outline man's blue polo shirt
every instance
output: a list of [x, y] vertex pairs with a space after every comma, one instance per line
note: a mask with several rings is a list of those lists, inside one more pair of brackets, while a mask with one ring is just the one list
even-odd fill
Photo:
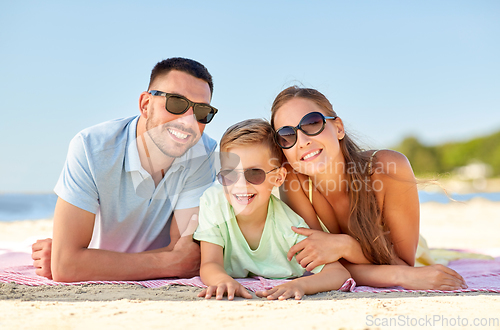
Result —
[[93, 236], [89, 247], [122, 252], [138, 252], [166, 246], [170, 242], [169, 233], [169, 221], [174, 210], [190, 208], [199, 206], [199, 200], [204, 191], [211, 185], [215, 178], [214, 157], [216, 142], [204, 133], [198, 143], [188, 150], [182, 157], [176, 158], [156, 188], [151, 176], [141, 165], [136, 140], [136, 129], [139, 116], [135, 116], [106, 122], [86, 129], [77, 134], [70, 143], [67, 159], [59, 180], [54, 190], [58, 196], [67, 202], [89, 212], [96, 214]]

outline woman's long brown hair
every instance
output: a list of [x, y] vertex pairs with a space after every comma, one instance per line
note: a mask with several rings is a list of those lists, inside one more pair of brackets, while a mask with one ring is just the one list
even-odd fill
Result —
[[[386, 233], [384, 233], [381, 214], [371, 182], [371, 174], [370, 156], [366, 156], [361, 148], [346, 134], [339, 142], [341, 151], [342, 152], [347, 170], [345, 174], [348, 184], [348, 190], [350, 210], [350, 215], [348, 223], [348, 227], [355, 239], [359, 241], [363, 252], [366, 258], [373, 264], [391, 264], [394, 259], [394, 251], [391, 243]], [[325, 96], [315, 89], [303, 88], [292, 86], [282, 91], [276, 98], [273, 103], [271, 110], [271, 125], [276, 129], [274, 120], [277, 112], [284, 104], [293, 98], [298, 97], [310, 100], [314, 102], [322, 108], [326, 116], [337, 116], [331, 104]]]

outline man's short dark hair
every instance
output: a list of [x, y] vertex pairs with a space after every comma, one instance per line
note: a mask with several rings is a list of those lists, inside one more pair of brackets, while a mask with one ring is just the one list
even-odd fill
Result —
[[211, 74], [208, 71], [205, 66], [198, 62], [187, 58], [174, 57], [158, 62], [152, 70], [149, 84], [148, 89], [149, 90], [152, 84], [158, 76], [166, 75], [168, 73], [173, 70], [181, 71], [203, 80], [207, 82], [210, 88], [211, 96], [213, 95], [213, 83]]

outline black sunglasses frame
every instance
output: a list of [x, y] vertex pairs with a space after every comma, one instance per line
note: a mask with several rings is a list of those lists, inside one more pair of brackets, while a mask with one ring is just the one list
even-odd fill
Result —
[[[199, 103], [193, 102], [185, 97], [181, 95], [172, 93], [168, 93], [156, 90], [152, 90], [147, 93], [156, 96], [166, 96], [165, 105], [165, 109], [170, 113], [177, 115], [183, 114], [188, 111], [189, 108], [193, 107], [193, 112], [196, 118], [196, 107], [197, 105], [209, 107], [211, 110], [205, 118], [199, 119], [195, 119], [199, 122], [203, 124], [207, 124], [211, 122], [213, 118], [218, 111], [215, 107], [205, 103]], [[173, 112], [168, 109], [167, 105], [169, 97], [175, 97], [183, 99], [187, 102], [187, 106], [182, 112], [178, 113]]]
[[[236, 181], [230, 184], [226, 185], [224, 183], [223, 179], [223, 175], [221, 174], [222, 170], [217, 174], [217, 178], [219, 182], [222, 186], [229, 186], [233, 184], [239, 180], [240, 174], [241, 172], [247, 182], [253, 185], [259, 185], [263, 183], [266, 179], [267, 174], [278, 169], [282, 167], [283, 166], [279, 166], [267, 172], [265, 172], [265, 170], [258, 168], [250, 168], [243, 171], [238, 171], [234, 169], [232, 170], [225, 170], [223, 171], [237, 172], [238, 174]], [[263, 172], [264, 172], [264, 176], [263, 180], [259, 183], [253, 183], [247, 179], [245, 172], [250, 171], [251, 170], [259, 170]]]
[[[296, 143], [297, 141], [297, 132], [298, 130], [302, 131], [305, 135], [310, 136], [314, 136], [318, 135], [324, 130], [326, 123], [326, 119], [330, 119], [334, 120], [338, 118], [337, 116], [332, 117], [326, 116], [319, 112], [311, 112], [302, 117], [298, 125], [294, 127], [292, 126], [284, 126], [276, 130], [275, 136], [275, 140], [278, 145], [283, 149], [289, 149], [293, 147]], [[309, 134], [301, 127], [303, 123], [304, 119], [307, 119], [305, 118], [312, 115], [319, 115], [322, 119], [322, 126], [320, 130], [314, 133]], [[286, 147], [280, 144], [279, 139], [280, 135], [279, 134], [280, 130], [284, 129], [285, 128], [289, 128], [293, 129], [294, 133], [295, 140], [294, 141], [290, 146], [286, 146]]]

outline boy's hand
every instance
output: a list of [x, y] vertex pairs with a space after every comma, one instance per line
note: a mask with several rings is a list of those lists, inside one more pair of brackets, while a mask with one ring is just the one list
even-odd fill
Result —
[[221, 300], [227, 291], [228, 300], [233, 300], [235, 295], [245, 298], [252, 299], [252, 295], [238, 282], [235, 279], [230, 281], [226, 281], [218, 284], [219, 285], [210, 286], [199, 293], [197, 297], [204, 297], [209, 300], [212, 296], [212, 295], [216, 295], [216, 300]]
[[300, 300], [304, 296], [305, 292], [301, 285], [295, 280], [276, 286], [269, 290], [256, 292], [256, 295], [261, 298], [266, 297], [270, 300], [274, 300], [276, 299], [281, 300], [285, 300], [293, 297], [297, 300]]

